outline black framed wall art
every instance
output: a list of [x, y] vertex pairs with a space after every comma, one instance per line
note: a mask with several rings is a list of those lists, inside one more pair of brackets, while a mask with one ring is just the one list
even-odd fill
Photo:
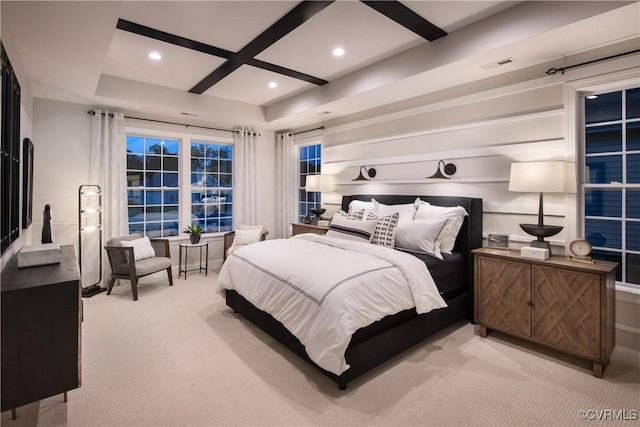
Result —
[[23, 156], [22, 163], [23, 161], [22, 204], [22, 228], [25, 229], [29, 227], [32, 221], [33, 189], [33, 174], [34, 152], [34, 146], [32, 141], [28, 138], [24, 138], [23, 143]]

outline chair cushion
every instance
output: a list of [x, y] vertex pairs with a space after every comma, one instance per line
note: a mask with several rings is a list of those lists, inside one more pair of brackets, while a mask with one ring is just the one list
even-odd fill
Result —
[[171, 265], [171, 259], [166, 257], [153, 257], [151, 258], [147, 258], [136, 262], [136, 273], [138, 276], [142, 276], [157, 272], [169, 268]]

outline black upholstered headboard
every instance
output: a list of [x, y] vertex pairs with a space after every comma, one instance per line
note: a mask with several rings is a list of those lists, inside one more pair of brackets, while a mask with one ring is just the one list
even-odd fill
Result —
[[369, 201], [373, 198], [379, 202], [388, 205], [413, 203], [418, 197], [422, 200], [429, 202], [433, 205], [449, 207], [462, 206], [469, 214], [465, 219], [459, 233], [455, 244], [454, 251], [461, 253], [465, 259], [467, 267], [467, 280], [472, 297], [473, 295], [473, 283], [474, 279], [473, 268], [473, 259], [471, 251], [482, 246], [482, 222], [483, 218], [482, 199], [478, 198], [474, 198], [453, 196], [419, 196], [397, 195], [350, 195], [342, 197], [342, 209], [347, 211], [349, 204], [352, 200]]

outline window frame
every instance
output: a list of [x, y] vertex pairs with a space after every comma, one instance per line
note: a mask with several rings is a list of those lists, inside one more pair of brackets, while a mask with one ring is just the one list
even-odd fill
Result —
[[[140, 136], [149, 138], [170, 139], [178, 141], [178, 234], [176, 235], [164, 237], [170, 240], [181, 240], [186, 238], [186, 234], [181, 231], [186, 227], [192, 224], [191, 219], [191, 146], [192, 142], [201, 143], [208, 143], [220, 145], [227, 145], [231, 146], [232, 152], [231, 175], [233, 176], [233, 172], [235, 168], [235, 150], [234, 141], [232, 137], [199, 133], [171, 131], [151, 128], [127, 126], [125, 130], [126, 137], [133, 136]], [[228, 231], [221, 231], [217, 232], [204, 232], [202, 236], [211, 236], [222, 235]], [[231, 230], [233, 229], [235, 216], [233, 213], [234, 209], [232, 200]], [[125, 173], [128, 170], [125, 159]], [[134, 187], [127, 187], [127, 192]], [[232, 186], [228, 188], [233, 191], [233, 179]]]

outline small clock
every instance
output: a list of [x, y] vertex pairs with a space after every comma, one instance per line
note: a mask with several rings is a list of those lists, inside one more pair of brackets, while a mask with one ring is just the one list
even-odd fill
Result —
[[582, 239], [578, 239], [572, 241], [569, 246], [569, 250], [572, 254], [571, 258], [582, 261], [586, 261], [591, 262], [591, 257], [592, 247], [591, 243], [586, 240]]

